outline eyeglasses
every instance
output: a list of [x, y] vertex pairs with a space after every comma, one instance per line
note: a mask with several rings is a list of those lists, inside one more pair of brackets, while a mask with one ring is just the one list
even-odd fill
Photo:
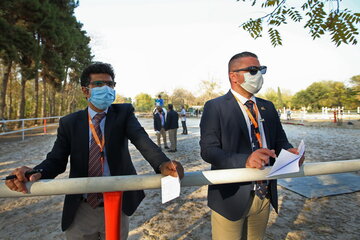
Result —
[[256, 75], [259, 70], [262, 73], [260, 74], [265, 74], [267, 70], [267, 67], [265, 66], [251, 66], [246, 68], [234, 70], [233, 72], [247, 71], [252, 75]]
[[92, 81], [94, 82], [90, 82], [89, 85], [92, 85], [94, 87], [101, 87], [105, 85], [110, 86], [108, 87], [114, 88], [116, 84], [116, 82], [112, 81]]

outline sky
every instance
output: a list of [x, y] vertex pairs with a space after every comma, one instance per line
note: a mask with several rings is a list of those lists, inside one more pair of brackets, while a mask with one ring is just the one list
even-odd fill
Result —
[[[133, 98], [140, 93], [147, 93], [153, 96], [162, 91], [171, 94], [175, 88], [183, 88], [193, 92], [197, 97], [201, 92], [200, 83], [204, 80], [210, 80], [218, 82], [222, 92], [228, 91], [230, 87], [227, 72], [227, 65], [229, 60], [233, 55], [245, 51], [249, 51], [258, 55], [260, 64], [268, 67], [268, 71], [264, 77], [264, 84], [260, 94], [271, 88], [294, 93], [307, 88], [311, 83], [324, 80], [341, 81], [347, 83], [352, 76], [360, 75], [360, 45], [348, 45], [342, 44], [337, 48], [328, 35], [314, 41], [303, 27], [305, 18], [300, 24], [289, 23], [279, 29], [284, 45], [273, 48], [266, 32], [263, 37], [255, 40], [239, 26], [248, 19], [260, 17], [269, 13], [270, 9], [251, 7], [249, 3], [233, 0], [80, 0], [80, 5], [75, 11], [75, 15], [91, 38], [91, 46], [95, 61], [107, 62], [113, 65], [115, 71], [116, 91], [120, 95]], [[360, 0], [343, 0], [340, 5], [341, 9], [347, 8], [354, 12], [360, 12]], [[336, 2], [331, 2], [326, 5], [327, 9], [331, 8]]]

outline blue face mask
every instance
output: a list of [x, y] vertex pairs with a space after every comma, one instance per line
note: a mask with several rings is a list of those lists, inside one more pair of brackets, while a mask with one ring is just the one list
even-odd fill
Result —
[[114, 102], [115, 98], [115, 91], [114, 89], [109, 87], [110, 86], [101, 86], [103, 87], [99, 87], [91, 88], [90, 91], [91, 94], [89, 99], [87, 100], [90, 102], [97, 108], [101, 110], [105, 110], [107, 108]]

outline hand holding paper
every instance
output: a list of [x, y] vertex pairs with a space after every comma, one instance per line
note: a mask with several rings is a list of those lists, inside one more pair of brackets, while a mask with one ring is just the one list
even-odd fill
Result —
[[267, 176], [268, 177], [272, 177], [278, 175], [291, 173], [295, 172], [299, 172], [300, 168], [299, 167], [299, 161], [302, 157], [305, 151], [305, 145], [303, 139], [299, 145], [298, 150], [299, 154], [295, 154], [283, 149], [281, 151], [279, 155], [276, 159], [275, 163]]

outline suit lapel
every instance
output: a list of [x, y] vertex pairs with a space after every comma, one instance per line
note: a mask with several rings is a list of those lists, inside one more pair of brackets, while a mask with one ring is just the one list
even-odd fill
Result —
[[266, 120], [267, 120], [268, 110], [265, 106], [263, 101], [260, 100], [262, 99], [256, 98], [257, 106], [260, 113], [261, 117], [264, 121], [262, 121], [262, 124], [263, 126], [266, 139], [266, 141], [268, 148], [271, 148], [270, 143], [270, 134], [268, 124]]
[[87, 108], [80, 113], [79, 126], [79, 136], [75, 138], [79, 138], [79, 144], [81, 145], [80, 149], [82, 149], [82, 164], [84, 167], [84, 171], [81, 175], [87, 176], [88, 172], [87, 173], [88, 168], [89, 156], [89, 131], [88, 114], [88, 110]]
[[239, 105], [239, 104], [233, 95], [231, 91], [230, 91], [226, 94], [226, 98], [229, 103], [229, 108], [230, 112], [232, 112], [234, 117], [236, 118], [236, 122], [237, 122], [246, 139], [246, 141], [249, 145], [249, 148], [251, 148], [251, 143], [249, 135], [249, 133], [246, 121], [242, 111]]
[[[114, 120], [115, 116], [114, 111], [114, 107], [111, 105], [108, 110], [107, 115], [106, 113], [105, 128], [104, 130], [105, 134], [105, 148], [108, 149], [109, 149], [110, 138], [111, 134], [111, 129], [115, 129], [112, 127], [112, 123], [113, 125], [115, 121]], [[109, 160], [108, 156], [107, 154], [107, 159]]]

